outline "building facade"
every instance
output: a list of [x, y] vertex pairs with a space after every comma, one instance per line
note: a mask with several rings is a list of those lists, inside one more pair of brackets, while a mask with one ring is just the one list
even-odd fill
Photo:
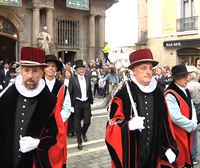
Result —
[[147, 0], [139, 0], [138, 3], [139, 15], [138, 38], [138, 42], [136, 45], [137, 48], [142, 48], [147, 47], [151, 48], [156, 60], [160, 61], [160, 66], [170, 65], [170, 67], [176, 64], [182, 63], [187, 64], [191, 64], [196, 65], [197, 61], [200, 57], [200, 22], [199, 18], [200, 14], [200, 0]]
[[97, 57], [102, 57], [102, 52], [101, 50], [103, 46], [105, 38], [105, 10], [118, 1], [119, 0], [65, 0], [15, 0], [16, 1], [0, 0], [0, 60], [3, 60], [11, 62], [18, 61], [20, 54], [20, 48], [24, 46], [39, 46], [40, 39], [39, 35], [45, 25], [49, 35], [48, 40], [52, 39], [49, 44], [49, 53], [55, 54], [57, 56], [62, 58], [64, 62], [73, 61], [74, 59], [81, 58], [87, 61], [91, 59], [95, 59]]

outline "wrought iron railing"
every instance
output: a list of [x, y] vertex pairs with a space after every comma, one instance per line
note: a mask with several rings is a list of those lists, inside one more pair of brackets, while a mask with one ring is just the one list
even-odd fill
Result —
[[198, 30], [198, 16], [194, 16], [192, 17], [188, 17], [177, 19], [177, 32], [187, 31], [194, 30]]

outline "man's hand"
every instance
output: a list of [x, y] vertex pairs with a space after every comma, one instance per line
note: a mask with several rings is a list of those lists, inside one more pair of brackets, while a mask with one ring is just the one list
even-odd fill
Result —
[[24, 136], [26, 137], [21, 137], [19, 142], [20, 146], [20, 150], [22, 153], [26, 153], [37, 148], [40, 141], [39, 139], [36, 139], [29, 136]]
[[137, 116], [138, 117], [134, 117], [129, 121], [128, 125], [130, 130], [137, 130], [137, 129], [141, 131], [141, 130], [145, 128], [144, 125], [144, 121], [145, 117], [141, 117]]

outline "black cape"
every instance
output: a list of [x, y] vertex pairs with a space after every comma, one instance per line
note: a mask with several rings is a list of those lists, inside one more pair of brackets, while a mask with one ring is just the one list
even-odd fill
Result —
[[[34, 161], [36, 168], [43, 168], [41, 167], [49, 168], [51, 167], [49, 162], [48, 155], [48, 151], [50, 147], [56, 143], [57, 127], [54, 116], [53, 111], [57, 100], [56, 97], [51, 94], [46, 85], [45, 88], [34, 98], [37, 99], [37, 104], [27, 128], [25, 136], [29, 136], [40, 139], [40, 142], [38, 148], [32, 151], [22, 154], [21, 160], [20, 160], [16, 168], [32, 168]], [[15, 115], [17, 104], [19, 93], [14, 85], [10, 87], [0, 99], [1, 114], [0, 121], [0, 132], [1, 136], [0, 141], [0, 159], [1, 167], [9, 168], [13, 168], [13, 151], [15, 123]]]

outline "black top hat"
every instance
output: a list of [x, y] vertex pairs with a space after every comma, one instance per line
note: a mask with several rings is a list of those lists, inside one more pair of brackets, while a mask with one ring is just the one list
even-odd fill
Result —
[[16, 73], [16, 69], [14, 68], [10, 68], [9, 70], [9, 74], [12, 73]]
[[182, 64], [177, 65], [173, 66], [171, 71], [172, 73], [172, 77], [184, 75], [189, 73], [191, 73], [187, 70], [186, 65]]
[[57, 71], [58, 71], [62, 70], [63, 66], [62, 62], [58, 61], [56, 56], [54, 55], [48, 54], [50, 55], [46, 55], [45, 62], [46, 63], [52, 61], [50, 62], [55, 62], [55, 63], [57, 67]]
[[84, 63], [83, 65], [83, 60], [81, 59], [79, 59], [74, 62], [75, 68], [74, 66], [75, 69], [81, 67], [85, 67]]

